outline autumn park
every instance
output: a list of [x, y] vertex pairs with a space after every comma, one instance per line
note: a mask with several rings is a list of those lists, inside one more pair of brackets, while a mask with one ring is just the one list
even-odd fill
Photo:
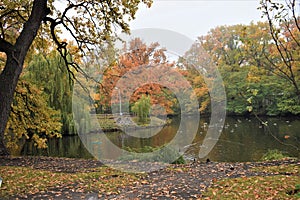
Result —
[[[236, 6], [206, 6], [210, 1], [102, 0], [1, 0], [0, 5], [0, 199], [239, 199], [300, 199], [300, 2], [296, 0], [277, 1], [273, 0], [262, 0], [252, 3], [259, 14], [259, 21], [253, 18], [247, 23], [217, 23], [203, 34], [194, 30], [197, 37], [192, 40], [175, 28], [164, 27], [162, 18], [160, 26], [151, 28], [151, 21], [156, 21], [156, 16], [151, 14], [151, 9], [158, 11], [167, 5], [171, 15], [176, 3], [182, 5], [179, 10], [183, 18], [193, 12], [200, 12], [200, 7], [213, 8], [216, 16], [219, 8], [230, 14], [229, 9], [238, 9], [239, 1], [233, 2]], [[176, 22], [181, 31], [180, 18], [177, 12], [168, 23]], [[134, 30], [134, 21], [142, 20], [143, 28]], [[196, 18], [184, 23], [185, 27], [195, 27]], [[211, 19], [198, 20], [203, 24]], [[222, 4], [230, 2], [211, 2]]]

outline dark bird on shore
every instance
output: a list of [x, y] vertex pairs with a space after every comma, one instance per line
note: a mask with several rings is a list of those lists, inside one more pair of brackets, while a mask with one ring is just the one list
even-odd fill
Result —
[[206, 160], [206, 164], [207, 163], [211, 162], [209, 158], [207, 158]]

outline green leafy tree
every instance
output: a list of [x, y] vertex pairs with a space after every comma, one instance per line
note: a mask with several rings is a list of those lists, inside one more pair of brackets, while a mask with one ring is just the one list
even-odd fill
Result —
[[[0, 3], [0, 52], [5, 53], [5, 64], [0, 76], [0, 96], [1, 100], [0, 107], [0, 155], [7, 155], [8, 153], [4, 143], [4, 132], [7, 122], [17, 83], [22, 72], [26, 56], [35, 40], [41, 39], [52, 40], [55, 44], [60, 54], [63, 58], [69, 72], [72, 72], [72, 67], [79, 72], [83, 72], [75, 59], [70, 59], [70, 54], [69, 47], [65, 40], [60, 39], [59, 34], [61, 30], [68, 32], [74, 41], [78, 48], [82, 53], [91, 51], [103, 43], [104, 40], [108, 40], [113, 34], [116, 26], [125, 32], [129, 32], [129, 28], [128, 21], [134, 19], [140, 1], [131, 0], [125, 1], [103, 1], [97, 0], [93, 1], [83, 0], [69, 0], [64, 3], [60, 1], [50, 0], [28, 0], [18, 1], [2, 0]], [[151, 6], [151, 0], [142, 0], [141, 2]]]
[[[259, 22], [255, 24], [253, 23], [246, 25], [222, 26], [211, 30], [207, 35], [199, 38], [199, 43], [208, 53], [218, 67], [223, 79], [226, 88], [227, 98], [227, 110], [229, 114], [237, 114], [242, 115], [248, 113], [245, 103], [245, 99], [251, 100], [251, 94], [247, 91], [257, 90], [259, 91], [252, 103], [255, 113], [260, 114], [274, 115], [285, 114], [299, 114], [299, 104], [297, 100], [298, 96], [294, 85], [290, 78], [299, 79], [296, 71], [297, 65], [295, 60], [293, 70], [289, 72], [279, 71], [284, 68], [276, 68], [269, 63], [272, 60], [283, 67], [284, 61], [275, 50], [276, 46], [270, 33], [268, 32], [269, 24], [264, 22]], [[282, 45], [287, 45], [293, 39], [286, 36], [286, 42], [282, 41]]]
[[235, 25], [231, 26], [219, 26], [215, 28], [210, 30], [210, 32], [206, 35], [198, 38], [199, 45], [207, 51], [216, 65], [227, 66], [232, 71], [238, 70], [241, 65], [245, 62], [245, 58], [242, 52], [241, 43], [241, 36], [242, 32], [246, 27], [243, 25]]

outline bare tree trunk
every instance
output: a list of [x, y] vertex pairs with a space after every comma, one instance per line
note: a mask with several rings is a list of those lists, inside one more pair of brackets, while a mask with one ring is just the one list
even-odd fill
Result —
[[8, 155], [8, 152], [4, 142], [4, 133], [10, 112], [11, 104], [13, 100], [14, 94], [20, 75], [22, 71], [25, 58], [30, 47], [33, 41], [36, 36], [42, 22], [48, 13], [47, 4], [47, 0], [34, 0], [32, 9], [31, 14], [27, 22], [24, 24], [23, 29], [16, 41], [17, 42], [13, 45], [0, 38], [0, 50], [6, 53], [7, 57], [6, 63], [4, 69], [0, 75], [0, 155]]

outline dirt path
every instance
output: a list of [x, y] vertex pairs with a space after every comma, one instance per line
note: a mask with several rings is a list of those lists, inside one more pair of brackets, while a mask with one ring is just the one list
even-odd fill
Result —
[[300, 161], [294, 161], [289, 160], [285, 161], [280, 161], [260, 163], [216, 163], [212, 162], [208, 163], [197, 163], [181, 166], [171, 166], [171, 168], [149, 173], [146, 178], [138, 183], [135, 187], [125, 188], [120, 195], [109, 198], [120, 199], [197, 199], [205, 197], [202, 194], [204, 190], [208, 187], [215, 181], [222, 178], [231, 178], [255, 176], [268, 176], [275, 175], [272, 173], [264, 173], [260, 172], [258, 173], [250, 171], [251, 168], [261, 166], [268, 166], [288, 164], [300, 164]]
[[[251, 168], [259, 166], [270, 166], [288, 164], [296, 164], [300, 165], [300, 160], [286, 160], [284, 161], [278, 161], [255, 163], [219, 163], [215, 162], [203, 163], [198, 162], [182, 165], [171, 165], [164, 169], [148, 173], [144, 176], [132, 186], [125, 186], [121, 188], [119, 195], [113, 195], [103, 196], [96, 191], [89, 193], [76, 190], [76, 184], [57, 188], [48, 188], [46, 192], [35, 194], [30, 194], [23, 196], [16, 196], [11, 199], [87, 199], [91, 200], [98, 199], [195, 199], [202, 198], [202, 192], [216, 180], [227, 177], [232, 178], [247, 176], [253, 176], [257, 175], [269, 176], [275, 174], [261, 172], [257, 173], [250, 170]], [[103, 166], [101, 162], [93, 160], [89, 160], [62, 158], [53, 158], [43, 157], [39, 158], [31, 157], [20, 157], [16, 158], [0, 157], [0, 165], [15, 166], [29, 166], [38, 169], [60, 172], [74, 173], [77, 172], [86, 172], [91, 171], [95, 167]]]

